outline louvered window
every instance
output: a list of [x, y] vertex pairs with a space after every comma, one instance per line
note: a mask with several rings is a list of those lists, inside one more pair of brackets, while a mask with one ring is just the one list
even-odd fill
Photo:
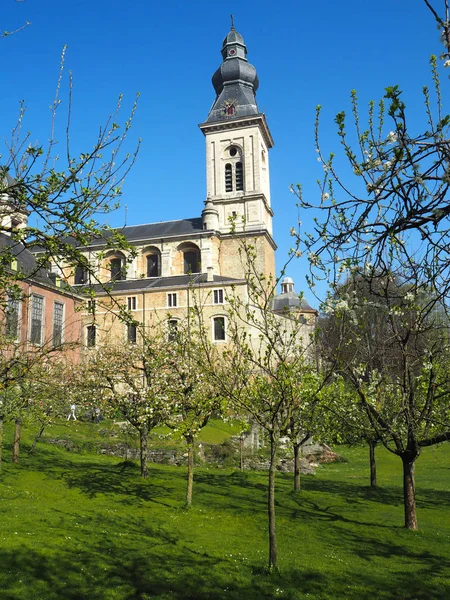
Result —
[[228, 192], [232, 192], [233, 190], [233, 186], [232, 167], [229, 163], [225, 165], [225, 191]]
[[236, 176], [236, 190], [239, 191], [243, 191], [244, 187], [243, 186], [243, 166], [241, 162], [237, 162], [235, 167], [236, 171], [235, 170]]

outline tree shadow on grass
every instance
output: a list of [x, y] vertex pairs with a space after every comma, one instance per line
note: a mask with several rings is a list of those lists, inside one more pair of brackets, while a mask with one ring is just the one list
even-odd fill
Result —
[[[377, 502], [384, 505], [399, 506], [403, 506], [403, 494], [400, 485], [395, 487], [391, 486], [372, 488], [366, 485], [362, 485], [355, 482], [328, 480], [312, 478], [308, 478], [304, 485], [305, 490], [319, 493], [322, 497], [328, 494], [341, 496], [347, 503], [356, 505], [362, 502]], [[418, 506], [424, 508], [447, 508], [450, 504], [450, 492], [443, 490], [436, 490], [422, 487], [417, 489], [417, 496]]]
[[140, 553], [127, 549], [109, 555], [97, 548], [86, 548], [82, 553], [64, 549], [56, 555], [31, 549], [0, 550], [2, 600], [27, 600], [32, 597], [48, 600], [80, 600], [86, 598], [93, 600], [113, 599], [128, 600], [168, 599], [175, 600], [257, 600], [281, 597], [293, 600], [305, 598], [320, 600], [360, 600], [368, 597], [386, 600], [443, 600], [447, 597], [444, 586], [430, 580], [428, 571], [436, 567], [428, 555], [424, 557], [425, 563], [416, 573], [397, 573], [393, 574], [367, 571], [360, 575], [344, 570], [336, 573], [297, 569], [287, 569], [278, 574], [270, 575], [256, 568], [236, 569], [232, 562], [203, 554], [178, 545], [175, 540], [170, 540], [167, 553], [159, 546], [156, 552]]

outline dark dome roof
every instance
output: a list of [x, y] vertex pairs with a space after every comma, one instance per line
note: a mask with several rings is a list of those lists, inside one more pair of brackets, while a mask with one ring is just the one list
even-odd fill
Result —
[[300, 309], [304, 311], [308, 311], [315, 312], [314, 310], [304, 298], [300, 299], [300, 297], [294, 292], [289, 292], [277, 295], [272, 299], [271, 303], [271, 307], [274, 312], [283, 312], [288, 311], [294, 309]]
[[244, 45], [244, 41], [242, 35], [235, 30], [233, 26], [232, 28], [225, 38], [224, 38], [222, 46], [223, 47], [230, 43], [232, 44], [237, 43]]
[[212, 81], [216, 94], [216, 99], [210, 111], [206, 122], [227, 121], [260, 114], [256, 103], [255, 94], [259, 84], [255, 67], [247, 61], [247, 50], [242, 36], [232, 27], [224, 39], [221, 51], [222, 57], [222, 63], [213, 75]]
[[255, 67], [249, 63], [238, 58], [234, 58], [223, 62], [213, 75], [212, 82], [217, 95], [219, 95], [223, 89], [224, 85], [228, 82], [239, 80], [241, 82], [253, 86], [254, 93], [258, 88], [259, 82]]

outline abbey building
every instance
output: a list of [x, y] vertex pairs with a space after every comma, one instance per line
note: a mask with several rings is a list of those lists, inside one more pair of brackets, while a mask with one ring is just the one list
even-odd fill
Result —
[[[210, 330], [212, 342], [227, 341], [227, 298], [232, 292], [246, 298], [247, 274], [239, 254], [240, 239], [252, 239], [257, 259], [256, 269], [268, 279], [275, 276], [275, 243], [272, 233], [272, 212], [270, 196], [269, 152], [274, 143], [264, 114], [259, 112], [255, 96], [259, 83], [255, 67], [248, 62], [246, 46], [241, 35], [232, 27], [222, 44], [222, 62], [212, 78], [216, 99], [204, 123], [199, 126], [206, 143], [206, 199], [200, 215], [174, 221], [128, 226], [119, 230], [134, 251], [110, 250], [104, 240], [93, 241], [84, 251], [89, 269], [78, 268], [70, 273], [69, 283], [81, 292], [90, 284], [96, 292], [87, 303], [84, 334], [86, 346], [95, 346], [113, 338], [136, 341], [137, 326], [150, 327], [156, 322], [166, 322], [173, 329], [185, 317], [192, 303], [194, 290], [200, 299], [205, 323]], [[122, 309], [133, 316], [133, 322], [124, 322], [114, 317]], [[300, 308], [313, 317], [316, 312], [305, 304]]]

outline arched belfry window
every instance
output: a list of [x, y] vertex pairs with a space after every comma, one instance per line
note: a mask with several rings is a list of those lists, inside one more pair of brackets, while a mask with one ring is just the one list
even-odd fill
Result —
[[228, 164], [225, 165], [225, 191], [228, 192], [232, 192], [233, 190], [233, 184], [232, 169], [232, 165], [228, 163]]
[[227, 161], [224, 168], [225, 192], [228, 193], [238, 191], [244, 191], [244, 174], [242, 158], [242, 152], [240, 148], [234, 145], [226, 148], [224, 157]]
[[241, 162], [237, 162], [236, 165], [236, 190], [239, 191], [243, 191], [244, 187], [243, 186], [243, 166]]

